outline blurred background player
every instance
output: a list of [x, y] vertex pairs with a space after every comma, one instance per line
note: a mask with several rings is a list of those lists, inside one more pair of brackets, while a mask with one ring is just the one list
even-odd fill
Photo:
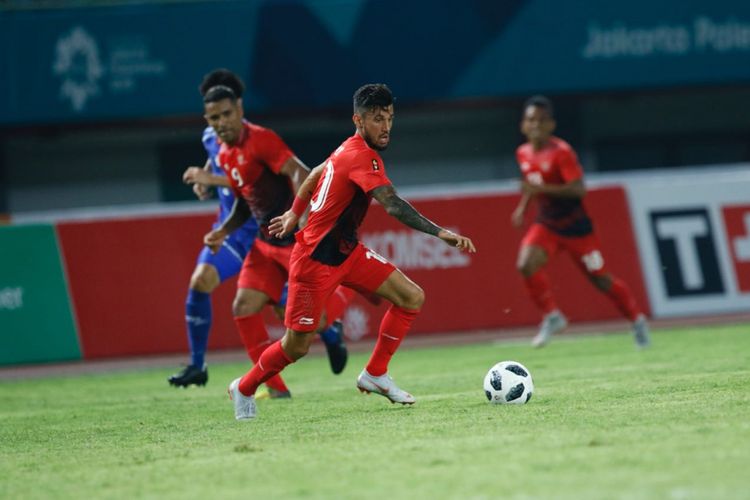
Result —
[[[233, 309], [235, 323], [254, 363], [258, 363], [259, 356], [271, 344], [261, 312], [267, 303], [279, 303], [288, 277], [289, 258], [295, 242], [294, 234], [282, 239], [273, 238], [267, 229], [271, 218], [281, 214], [291, 206], [295, 192], [309, 173], [308, 169], [293, 153], [278, 135], [271, 130], [244, 120], [241, 101], [229, 86], [217, 85], [209, 88], [203, 99], [206, 121], [215, 130], [221, 142], [217, 162], [226, 174], [235, 197], [231, 211], [221, 224], [205, 236], [204, 243], [214, 251], [220, 251], [229, 235], [242, 228], [250, 217], [255, 218], [259, 226], [257, 237], [245, 258], [239, 275]], [[352, 290], [344, 290], [329, 300], [326, 318], [338, 318], [353, 294]], [[273, 397], [288, 397], [289, 391], [279, 375], [265, 381]], [[328, 325], [324, 323], [313, 325], [316, 332]]]
[[259, 385], [307, 353], [313, 337], [312, 333], [322, 314], [326, 300], [341, 284], [375, 293], [392, 303], [382, 320], [377, 341], [368, 364], [357, 379], [357, 386], [361, 392], [381, 394], [394, 403], [412, 404], [416, 401], [412, 395], [396, 386], [388, 373], [388, 364], [424, 303], [424, 291], [391, 263], [358, 241], [357, 230], [366, 215], [372, 197], [382, 204], [388, 213], [409, 227], [434, 236], [462, 250], [476, 251], [471, 240], [435, 225], [399, 196], [385, 173], [383, 161], [378, 152], [387, 148], [394, 116], [393, 97], [387, 86], [382, 84], [369, 84], [358, 89], [354, 95], [354, 123], [357, 131], [336, 149], [325, 163], [315, 168], [298, 191], [291, 209], [272, 221], [271, 232], [282, 240], [290, 235], [309, 204], [310, 211], [308, 223], [297, 234], [297, 244], [293, 251], [289, 282], [289, 299], [285, 321], [287, 331], [283, 338], [270, 346], [250, 371], [230, 384], [229, 393], [234, 405], [236, 420], [255, 418], [256, 410], [254, 395]]
[[555, 302], [544, 266], [560, 250], [568, 251], [577, 265], [597, 288], [610, 298], [623, 315], [631, 321], [637, 347], [646, 348], [650, 342], [647, 322], [627, 285], [607, 271], [598, 240], [582, 200], [586, 194], [582, 170], [574, 150], [564, 141], [552, 135], [556, 126], [551, 102], [545, 96], [533, 96], [525, 102], [520, 129], [528, 141], [517, 148], [516, 155], [522, 176], [521, 188], [522, 194], [519, 204], [512, 214], [511, 220], [514, 227], [521, 227], [530, 201], [536, 199], [538, 206], [538, 215], [521, 242], [517, 265], [531, 298], [544, 315], [539, 331], [532, 341], [533, 346], [540, 347], [546, 344], [554, 334], [566, 329], [567, 321]]
[[[208, 379], [205, 355], [212, 322], [212, 309], [210, 294], [223, 282], [239, 273], [244, 259], [255, 239], [258, 229], [255, 219], [250, 216], [243, 226], [232, 233], [215, 253], [205, 246], [198, 257], [196, 266], [190, 280], [186, 306], [186, 317], [187, 333], [191, 356], [190, 363], [182, 370], [168, 378], [169, 383], [174, 386], [204, 385]], [[231, 213], [235, 198], [224, 173], [217, 163], [220, 142], [214, 129], [210, 125], [203, 131], [202, 142], [207, 154], [207, 160], [204, 167], [188, 167], [182, 179], [193, 186], [193, 191], [201, 201], [211, 198], [211, 188], [216, 187], [219, 203], [219, 210], [213, 228], [218, 227]], [[347, 354], [343, 339], [341, 322], [336, 321], [322, 334], [333, 373], [340, 373], [346, 364]], [[206, 75], [198, 88], [203, 97], [210, 88], [220, 85], [228, 86], [241, 100], [245, 87], [241, 79], [234, 73], [225, 69], [218, 69]], [[286, 293], [277, 307], [283, 308]], [[276, 313], [283, 318], [283, 310]], [[249, 355], [252, 347], [246, 346]]]

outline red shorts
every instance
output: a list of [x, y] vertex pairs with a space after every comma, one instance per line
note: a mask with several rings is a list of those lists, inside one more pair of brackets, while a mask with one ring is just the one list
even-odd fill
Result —
[[295, 331], [304, 332], [313, 331], [318, 323], [328, 298], [340, 284], [359, 291], [375, 292], [397, 267], [381, 256], [359, 243], [346, 260], [340, 266], [329, 266], [312, 259], [307, 247], [297, 244], [292, 254], [287, 305], [284, 324]]
[[245, 258], [239, 276], [237, 286], [239, 288], [259, 290], [267, 295], [273, 302], [279, 302], [284, 285], [288, 279], [290, 259], [294, 245], [283, 247], [274, 246], [257, 238]]
[[584, 272], [594, 275], [601, 275], [606, 274], [605, 263], [600, 248], [599, 240], [593, 232], [585, 236], [575, 237], [559, 235], [540, 223], [534, 223], [521, 241], [521, 247], [528, 246], [536, 246], [544, 249], [549, 260], [561, 250], [568, 252], [577, 264]]

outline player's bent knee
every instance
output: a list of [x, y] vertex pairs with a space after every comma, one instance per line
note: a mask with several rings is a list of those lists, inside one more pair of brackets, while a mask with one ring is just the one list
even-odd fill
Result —
[[232, 312], [234, 317], [241, 317], [258, 313], [261, 311], [265, 303], [258, 300], [258, 298], [240, 294], [238, 294], [234, 299], [232, 306]]
[[204, 267], [196, 269], [196, 270], [191, 277], [189, 287], [193, 290], [204, 293], [211, 293], [218, 285], [220, 281], [217, 272], [209, 269], [209, 268]]
[[237, 317], [241, 317], [258, 313], [260, 310], [247, 301], [239, 300], [235, 299], [232, 306], [232, 312], [233, 316]]
[[524, 277], [528, 277], [532, 275], [546, 263], [547, 257], [545, 252], [537, 247], [533, 246], [525, 246], [520, 251], [516, 264], [516, 268]]
[[409, 292], [409, 293], [404, 299], [403, 303], [398, 305], [404, 308], [409, 309], [416, 310], [421, 309], [425, 301], [425, 294], [421, 287], [415, 285]]
[[529, 258], [524, 259], [517, 264], [517, 268], [520, 273], [525, 277], [529, 277], [535, 273], [545, 264], [546, 260], [543, 256], [533, 256]]

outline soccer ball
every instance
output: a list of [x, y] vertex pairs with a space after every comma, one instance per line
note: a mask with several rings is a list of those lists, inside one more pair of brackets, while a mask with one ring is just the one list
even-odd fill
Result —
[[484, 388], [487, 399], [494, 404], [525, 404], [531, 398], [534, 388], [531, 375], [528, 369], [520, 363], [513, 361], [503, 361], [495, 365], [489, 370], [484, 379]]

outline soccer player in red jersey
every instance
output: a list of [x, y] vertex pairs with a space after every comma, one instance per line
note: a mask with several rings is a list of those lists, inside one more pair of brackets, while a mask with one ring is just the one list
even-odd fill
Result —
[[624, 282], [608, 272], [590, 219], [583, 204], [585, 193], [583, 173], [575, 152], [568, 143], [553, 135], [556, 125], [551, 102], [545, 96], [534, 96], [525, 103], [520, 129], [527, 141], [517, 149], [516, 154], [522, 176], [521, 188], [522, 197], [511, 218], [513, 226], [521, 227], [530, 201], [535, 198], [539, 209], [537, 218], [523, 238], [517, 260], [517, 268], [523, 276], [529, 294], [544, 316], [539, 332], [532, 341], [533, 346], [540, 347], [546, 344], [553, 334], [560, 332], [567, 326], [567, 320], [555, 303], [544, 266], [560, 249], [568, 252], [594, 285], [607, 296], [632, 323], [635, 341], [638, 347], [647, 347], [650, 342], [648, 325], [631, 292]]
[[[242, 104], [232, 89], [223, 85], [217, 85], [206, 92], [204, 99], [205, 116], [209, 126], [213, 128], [221, 141], [217, 162], [225, 172], [235, 196], [235, 201], [230, 214], [219, 227], [206, 234], [203, 242], [215, 252], [220, 248], [228, 235], [241, 227], [253, 215], [259, 227], [258, 234], [243, 263], [238, 280], [233, 309], [235, 322], [251, 359], [257, 364], [262, 353], [271, 344], [261, 313], [264, 306], [270, 301], [278, 304], [287, 278], [291, 252], [295, 242], [293, 234], [280, 238], [272, 237], [268, 228], [271, 218], [280, 215], [292, 205], [294, 194], [308, 174], [308, 169], [293, 153], [276, 133], [271, 130], [243, 120]], [[327, 318], [335, 319], [341, 314], [352, 293], [336, 294], [327, 305]], [[265, 380], [272, 397], [288, 397], [290, 392], [279, 375]], [[319, 329], [318, 322], [311, 328]]]
[[292, 209], [272, 221], [270, 232], [283, 240], [288, 236], [309, 204], [310, 212], [307, 224], [296, 236], [297, 244], [292, 253], [288, 299], [285, 323], [287, 330], [283, 338], [270, 346], [250, 372], [230, 383], [229, 393], [234, 405], [236, 420], [254, 418], [256, 414], [254, 395], [259, 385], [307, 353], [312, 339], [312, 331], [319, 320], [325, 301], [339, 285], [375, 293], [392, 303], [381, 323], [377, 341], [368, 364], [357, 379], [357, 386], [361, 392], [381, 394], [394, 403], [414, 404], [414, 396], [398, 388], [388, 374], [388, 364], [425, 300], [423, 290], [383, 257], [365, 247], [357, 238], [357, 230], [366, 214], [372, 197], [381, 203], [388, 213], [409, 227], [433, 235], [462, 250], [474, 252], [475, 248], [470, 239], [442, 228], [425, 218], [397, 194], [386, 174], [380, 152], [388, 146], [394, 116], [393, 97], [388, 87], [382, 84], [367, 84], [354, 93], [354, 114], [355, 134], [342, 143], [323, 164], [315, 168], [298, 191]]

